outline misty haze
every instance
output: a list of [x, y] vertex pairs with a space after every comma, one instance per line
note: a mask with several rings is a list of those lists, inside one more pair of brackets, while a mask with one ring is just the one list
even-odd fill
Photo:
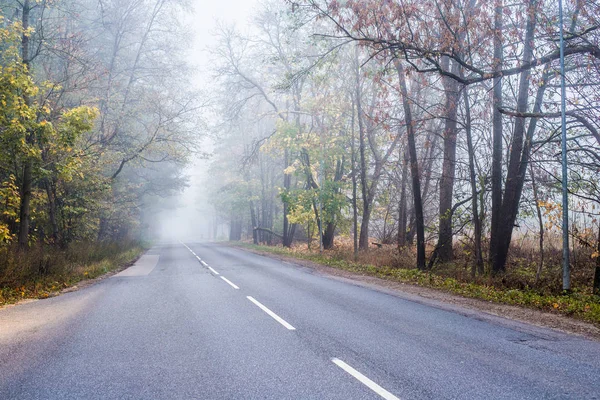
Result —
[[404, 0], [0, 0], [0, 399], [591, 399], [600, 397], [600, 0]]

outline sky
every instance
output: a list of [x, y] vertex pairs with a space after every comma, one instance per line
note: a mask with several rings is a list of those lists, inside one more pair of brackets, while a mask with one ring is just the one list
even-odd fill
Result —
[[[211, 45], [214, 39], [213, 34], [216, 22], [219, 21], [228, 24], [233, 23], [242, 28], [246, 25], [252, 14], [252, 9], [257, 5], [258, 1], [254, 0], [192, 0], [192, 5], [194, 12], [190, 17], [189, 23], [194, 28], [193, 39], [193, 47], [191, 52], [189, 62], [201, 68], [207, 68], [206, 62], [207, 58], [204, 50]], [[201, 73], [196, 82], [202, 83], [205, 78]]]
[[[178, 205], [172, 209], [166, 210], [156, 217], [160, 219], [161, 238], [165, 240], [199, 241], [208, 239], [211, 233], [211, 225], [214, 221], [204, 188], [207, 178], [208, 160], [195, 159], [185, 172], [189, 179], [189, 186], [182, 194], [173, 199], [172, 203]], [[191, 4], [194, 10], [187, 22], [193, 30], [192, 35], [192, 43], [189, 53], [188, 62], [197, 69], [193, 82], [196, 87], [201, 90], [208, 86], [211, 77], [206, 49], [212, 45], [214, 40], [213, 34], [217, 21], [227, 24], [234, 24], [243, 30], [251, 18], [252, 10], [257, 4], [258, 0], [192, 0]], [[224, 238], [228, 234], [222, 225], [218, 235]], [[206, 151], [210, 151], [211, 145], [208, 141], [204, 146]]]

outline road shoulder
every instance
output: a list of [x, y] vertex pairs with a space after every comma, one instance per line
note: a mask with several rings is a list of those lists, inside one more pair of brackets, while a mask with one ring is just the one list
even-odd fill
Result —
[[580, 335], [585, 338], [600, 341], [600, 328], [595, 325], [561, 315], [550, 313], [528, 308], [509, 305], [460, 296], [435, 289], [388, 280], [352, 272], [327, 266], [310, 261], [278, 254], [274, 254], [247, 248], [235, 246], [230, 246], [237, 249], [308, 268], [319, 274], [360, 286], [380, 291], [409, 300], [465, 315], [474, 318], [484, 320], [524, 331], [531, 331], [533, 327], [548, 328], [563, 333]]

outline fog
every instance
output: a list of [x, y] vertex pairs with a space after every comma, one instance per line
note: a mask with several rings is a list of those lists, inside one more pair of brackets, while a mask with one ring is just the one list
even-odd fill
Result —
[[[226, 239], [228, 226], [217, 222], [214, 208], [210, 205], [208, 195], [205, 189], [207, 181], [211, 178], [207, 175], [210, 162], [210, 154], [213, 149], [213, 138], [204, 138], [202, 145], [202, 151], [208, 153], [208, 158], [197, 155], [192, 156], [192, 162], [183, 173], [188, 178], [188, 185], [183, 191], [167, 200], [171, 207], [161, 209], [156, 217], [157, 223], [155, 232], [158, 239], [164, 241], [178, 240], [183, 241], [203, 241], [215, 237], [219, 239]], [[218, 24], [229, 25], [234, 25], [242, 30], [246, 29], [254, 8], [259, 3], [255, 0], [225, 0], [221, 1], [203, 0], [195, 0], [191, 3], [193, 10], [187, 22], [193, 30], [192, 37], [192, 44], [187, 61], [194, 67], [195, 75], [193, 81], [199, 91], [209, 94], [212, 82], [209, 59], [209, 48], [214, 45], [215, 30]]]
[[[187, 16], [193, 43], [186, 52], [186, 61], [197, 69], [192, 84], [210, 100], [203, 113], [207, 130], [200, 132], [205, 159], [196, 155], [186, 170], [187, 188], [171, 198], [154, 219], [159, 239], [251, 241], [258, 244], [353, 250], [354, 256], [375, 246], [416, 247], [416, 266], [422, 270], [453, 259], [465, 249], [474, 256], [478, 274], [485, 273], [484, 257], [494, 272], [504, 271], [513, 240], [523, 249], [557, 247], [562, 229], [561, 158], [555, 133], [560, 131], [560, 92], [556, 76], [548, 73], [559, 64], [554, 42], [547, 42], [541, 28], [521, 22], [514, 29], [537, 39], [508, 47], [498, 41], [483, 41], [474, 54], [463, 54], [466, 45], [448, 29], [446, 11], [402, 18], [405, 8], [398, 2], [364, 1], [360, 7], [345, 2], [264, 0], [252, 1], [193, 2], [195, 11]], [[569, 214], [578, 240], [590, 249], [598, 239], [597, 151], [600, 135], [593, 123], [600, 108], [586, 105], [600, 87], [596, 75], [588, 73], [598, 66], [582, 59], [590, 49], [582, 47], [570, 58], [572, 84], [568, 89], [570, 115], [569, 128], [577, 132], [578, 147], [568, 151], [572, 195]], [[495, 30], [457, 18], [457, 28], [481, 39], [497, 35]], [[554, 3], [539, 3], [539, 14], [550, 20], [557, 14]], [[545, 65], [530, 63], [546, 51]], [[566, 13], [569, 19], [580, 13], [570, 5]], [[423, 31], [422, 43], [409, 33]], [[502, 67], [493, 63], [503, 57]]]

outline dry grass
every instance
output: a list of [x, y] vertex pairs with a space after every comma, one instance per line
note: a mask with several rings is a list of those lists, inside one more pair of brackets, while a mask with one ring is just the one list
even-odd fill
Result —
[[[450, 263], [441, 264], [437, 263], [431, 271], [437, 275], [456, 279], [462, 282], [472, 282], [510, 289], [529, 290], [533, 289], [543, 294], [560, 294], [562, 290], [562, 271], [561, 267], [562, 255], [561, 250], [553, 246], [545, 250], [545, 263], [538, 281], [536, 281], [536, 272], [539, 262], [539, 253], [537, 249], [537, 243], [530, 241], [517, 241], [518, 245], [511, 248], [505, 274], [497, 279], [488, 275], [472, 277], [471, 270], [474, 261], [472, 255], [473, 249], [461, 244], [455, 247], [455, 260]], [[334, 249], [324, 252], [324, 257], [378, 267], [387, 267], [403, 269], [414, 269], [416, 264], [416, 251], [414, 247], [408, 247], [398, 250], [397, 246], [393, 245], [372, 246], [368, 251], [360, 251], [356, 260], [352, 248], [352, 242], [346, 238], [336, 239]], [[571, 279], [574, 290], [591, 294], [595, 265], [595, 261], [592, 257], [593, 249], [583, 247], [578, 249], [572, 254]], [[318, 253], [318, 249], [309, 251], [305, 244], [294, 244], [293, 251], [299, 254]], [[430, 247], [427, 250], [428, 256], [434, 248]]]
[[132, 262], [142, 253], [143, 247], [138, 243], [130, 242], [120, 243], [80, 243], [74, 244], [65, 249], [39, 245], [31, 248], [27, 251], [23, 251], [10, 247], [0, 247], [0, 306], [18, 301], [27, 298], [44, 298], [52, 296], [64, 289], [86, 279], [92, 279]]
[[365, 252], [361, 251], [355, 261], [351, 241], [342, 238], [336, 241], [334, 248], [320, 253], [318, 249], [309, 250], [305, 244], [296, 244], [291, 248], [243, 245], [257, 250], [305, 259], [332, 267], [385, 279], [440, 289], [452, 293], [483, 300], [544, 310], [564, 314], [595, 323], [600, 325], [600, 296], [592, 295], [592, 285], [595, 260], [591, 258], [592, 249], [580, 248], [573, 259], [572, 272], [572, 293], [566, 294], [562, 293], [561, 271], [561, 253], [555, 249], [548, 249], [546, 256], [546, 263], [539, 280], [535, 281], [539, 255], [534, 249], [514, 246], [511, 250], [506, 271], [502, 276], [494, 277], [489, 274], [471, 277], [472, 251], [466, 247], [457, 247], [455, 252], [456, 258], [453, 262], [435, 265], [431, 271], [418, 271], [415, 267], [416, 254], [413, 248], [407, 248], [400, 251], [393, 245], [374, 246]]

